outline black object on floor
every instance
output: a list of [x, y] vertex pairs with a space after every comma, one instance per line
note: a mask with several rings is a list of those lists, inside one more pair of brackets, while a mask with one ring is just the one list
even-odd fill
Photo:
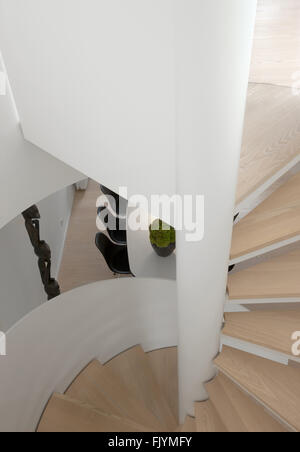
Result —
[[127, 207], [128, 203], [127, 200], [121, 197], [117, 194], [108, 188], [102, 185], [99, 186], [101, 190], [104, 195], [112, 197], [114, 200], [114, 207], [110, 202], [111, 207], [115, 212], [117, 216], [125, 216], [126, 214]]
[[[119, 245], [127, 245], [126, 219], [122, 220], [121, 220], [117, 217], [114, 218], [112, 214], [108, 213], [106, 217], [104, 222], [107, 226], [107, 230], [108, 234], [112, 241]], [[114, 224], [114, 230], [109, 227], [111, 225]]]
[[98, 249], [102, 254], [108, 266], [113, 273], [118, 274], [128, 275], [132, 275], [129, 264], [128, 253], [127, 246], [123, 246], [112, 243], [106, 235], [102, 233], [97, 233], [96, 235], [95, 242]]
[[105, 226], [109, 236], [113, 242], [119, 245], [127, 245], [126, 218], [122, 218], [116, 217], [110, 212], [105, 208], [100, 207], [98, 210], [98, 215], [104, 226]]

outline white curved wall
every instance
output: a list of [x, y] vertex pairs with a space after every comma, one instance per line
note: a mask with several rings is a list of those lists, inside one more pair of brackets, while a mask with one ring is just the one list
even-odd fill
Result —
[[0, 230], [0, 286], [1, 290], [0, 295], [0, 330], [5, 332], [21, 318], [29, 312], [47, 300], [42, 284], [38, 268], [37, 260], [28, 237], [23, 218], [19, 216]]
[[[256, 1], [226, 0], [41, 0], [0, 0], [0, 42], [26, 138], [50, 153], [113, 189], [123, 185], [129, 187], [129, 194], [176, 193], [175, 181], [177, 168], [177, 189], [180, 194], [204, 194], [209, 209], [206, 213], [206, 239], [200, 243], [186, 243], [182, 234], [178, 233], [178, 278], [181, 343], [180, 366], [182, 415], [192, 411], [192, 401], [205, 397], [202, 383], [213, 374], [212, 360], [218, 349], [219, 334], [222, 318], [234, 201], [250, 56]], [[49, 372], [47, 365], [42, 372]]]
[[203, 240], [196, 242], [187, 242], [185, 231], [177, 233], [177, 273], [179, 308], [179, 357], [181, 421], [188, 414], [194, 415], [194, 401], [206, 400], [208, 396], [203, 385], [215, 375], [213, 360], [219, 351], [220, 337], [223, 316], [234, 209], [244, 118], [256, 8], [256, 0], [174, 0], [176, 7], [176, 38], [177, 62], [176, 66], [177, 80], [176, 86], [177, 100], [177, 171], [178, 192], [182, 194], [205, 195], [205, 231]]
[[18, 432], [35, 430], [46, 403], [54, 391], [64, 392], [81, 370], [92, 360], [98, 358], [103, 364], [123, 351], [140, 343], [146, 352], [161, 348], [177, 346], [177, 321], [176, 286], [174, 282], [159, 280], [126, 278], [117, 280], [102, 282], [80, 288], [62, 295], [51, 302], [45, 304], [28, 315], [7, 333], [7, 356], [0, 358], [0, 432]]
[[[0, 229], [27, 208], [61, 189], [78, 181], [84, 178], [83, 174], [78, 172], [67, 165], [61, 162], [24, 140], [18, 120], [10, 90], [8, 90], [6, 96], [0, 96], [0, 184]], [[0, 58], [0, 71], [3, 70]]]
[[25, 136], [28, 140], [92, 178], [116, 191], [119, 186], [128, 186], [130, 194], [175, 193], [174, 128], [174, 77], [172, 0], [25, 0], [0, 0], [0, 35], [1, 49], [8, 72]]

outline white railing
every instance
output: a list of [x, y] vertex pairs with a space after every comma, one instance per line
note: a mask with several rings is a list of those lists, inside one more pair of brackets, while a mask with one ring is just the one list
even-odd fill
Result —
[[98, 358], [103, 364], [118, 354], [140, 343], [146, 352], [166, 347], [177, 346], [177, 338], [176, 283], [162, 280], [124, 278], [85, 286], [57, 297], [54, 301], [46, 303], [28, 315], [6, 334], [6, 348], [7, 356], [0, 357], [0, 432], [11, 432], [34, 431], [47, 402], [54, 391], [64, 392], [77, 375], [91, 360]]

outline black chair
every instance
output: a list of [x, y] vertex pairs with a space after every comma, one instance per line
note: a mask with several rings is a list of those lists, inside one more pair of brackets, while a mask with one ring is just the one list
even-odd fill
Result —
[[[111, 240], [115, 243], [119, 245], [127, 245], [126, 217], [121, 219], [112, 215], [109, 211], [107, 214], [107, 209], [104, 207], [98, 207], [98, 215], [102, 222], [106, 227], [109, 236]], [[108, 226], [115, 225], [115, 228], [113, 229]]]
[[[114, 209], [117, 216], [125, 216], [126, 214], [127, 206], [128, 202], [117, 194], [108, 188], [102, 185], [99, 186], [101, 190], [104, 195], [113, 197], [115, 201], [115, 205], [115, 209]], [[113, 208], [114, 206], [110, 206]]]
[[122, 246], [113, 244], [105, 234], [101, 233], [96, 234], [95, 242], [98, 249], [102, 254], [107, 264], [111, 271], [115, 274], [128, 275], [132, 275], [129, 264], [127, 246]]
[[[110, 229], [108, 225], [107, 227], [107, 231], [109, 236], [112, 241], [118, 245], [127, 245], [127, 232], [125, 228], [125, 230], [120, 228], [120, 221], [117, 217], [116, 219], [116, 229]], [[107, 219], [108, 224], [110, 224], [108, 218]], [[109, 214], [106, 216], [109, 217]]]
[[[233, 271], [235, 269], [235, 265], [230, 265], [228, 269], [228, 271], [229, 273]], [[239, 216], [239, 213], [238, 213], [234, 216], [234, 220], [233, 221], [235, 222]]]
[[97, 214], [100, 219], [104, 225], [107, 225], [108, 218], [107, 214], [107, 210], [106, 206], [100, 206], [97, 210]]

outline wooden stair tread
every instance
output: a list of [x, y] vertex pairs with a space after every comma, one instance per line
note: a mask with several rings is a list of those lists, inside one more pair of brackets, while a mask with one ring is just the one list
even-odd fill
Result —
[[240, 203], [264, 183], [272, 177], [299, 155], [300, 147], [300, 106], [299, 99], [293, 95], [290, 88], [252, 83], [249, 84], [243, 141], [242, 147], [236, 203]]
[[153, 351], [147, 354], [152, 371], [172, 411], [173, 415], [177, 422], [179, 422], [179, 402], [178, 397], [179, 393], [178, 380], [178, 352], [177, 347], [172, 347], [170, 348], [166, 348]]
[[231, 380], [224, 375], [220, 373], [214, 380], [206, 385], [207, 390], [211, 401], [216, 409], [226, 428], [230, 432], [264, 432], [268, 433], [273, 432], [285, 432], [284, 427], [275, 420], [265, 411], [263, 407], [259, 405], [234, 384]]
[[179, 432], [186, 433], [190, 433], [197, 432], [196, 422], [195, 418], [191, 417], [192, 416], [187, 416], [183, 425], [180, 427]]
[[231, 254], [231, 260], [279, 242], [292, 238], [300, 234], [300, 173], [296, 173], [291, 179], [278, 189], [268, 198], [249, 214], [233, 227], [233, 232]]
[[228, 282], [228, 287], [229, 299], [249, 299], [272, 298], [287, 298], [300, 297], [300, 248], [289, 253], [278, 256], [262, 263], [229, 275]]
[[64, 395], [54, 394], [50, 400], [39, 425], [38, 432], [76, 433], [85, 432], [147, 432], [151, 430], [146, 427], [139, 425], [128, 420], [111, 415], [103, 413], [84, 403], [71, 399]]
[[300, 371], [298, 369], [273, 362], [229, 347], [224, 346], [221, 354], [216, 358], [215, 363], [219, 369], [253, 396], [280, 417], [285, 422], [298, 431], [300, 430]]
[[289, 355], [293, 355], [291, 348], [293, 344], [291, 339], [292, 335], [295, 331], [299, 331], [300, 327], [300, 311], [265, 311], [258, 311], [238, 313], [225, 313], [225, 326], [223, 330], [223, 334], [264, 347]]
[[151, 368], [149, 359], [140, 346], [137, 346], [121, 354], [105, 365], [117, 375], [124, 385], [134, 397], [142, 402], [148, 410], [154, 414], [159, 421], [162, 429], [166, 429], [169, 431], [173, 431], [177, 428], [178, 424], [158, 383]]
[[141, 402], [135, 399], [133, 395], [125, 388], [117, 376], [109, 369], [101, 365], [99, 361], [93, 361], [81, 373], [67, 390], [66, 395], [71, 398], [86, 403], [103, 412], [125, 418], [140, 424], [145, 425], [158, 431], [161, 430], [159, 422], [155, 416], [143, 406]]
[[195, 407], [196, 421], [197, 432], [204, 433], [208, 433], [213, 432], [222, 433], [227, 431], [222, 421], [214, 407], [211, 401], [204, 402], [199, 402], [195, 403]]

